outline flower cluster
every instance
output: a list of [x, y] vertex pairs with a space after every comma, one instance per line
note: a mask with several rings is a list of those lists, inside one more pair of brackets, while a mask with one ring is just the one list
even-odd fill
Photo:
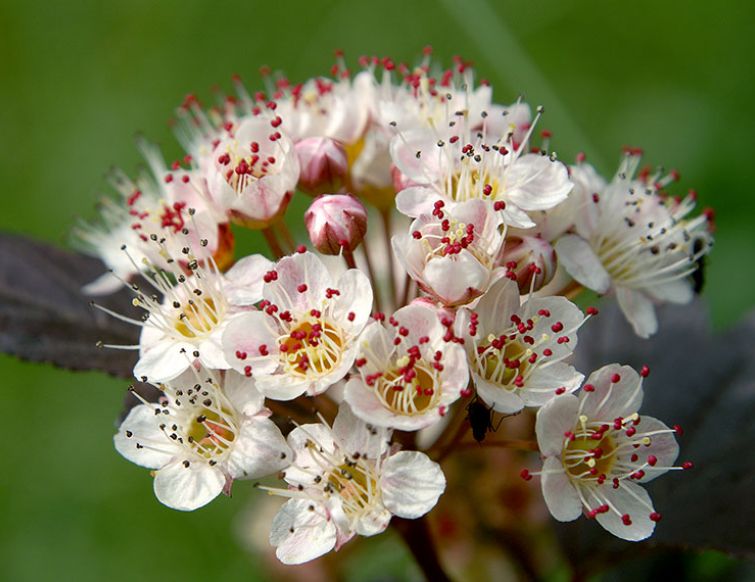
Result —
[[[361, 58], [361, 70], [353, 76], [340, 55], [330, 75], [297, 83], [265, 73], [265, 91], [249, 91], [235, 78], [236, 91], [208, 109], [190, 95], [177, 111], [177, 134], [187, 154], [168, 165], [153, 146], [141, 144], [150, 172], [133, 180], [118, 171], [112, 181], [119, 195], [103, 199], [102, 222], [78, 226], [78, 236], [112, 271], [86, 287], [88, 294], [101, 295], [128, 285], [145, 316], [140, 321], [112, 314], [142, 327], [134, 376], [161, 389], [161, 399], [133, 407], [114, 438], [117, 450], [126, 458], [153, 471], [155, 495], [163, 504], [192, 511], [231, 489], [234, 480], [279, 476], [285, 485], [260, 484], [261, 490], [288, 498], [273, 521], [269, 539], [282, 563], [302, 563], [341, 546], [356, 535], [371, 536], [386, 530], [392, 517], [418, 519], [433, 508], [447, 485], [439, 461], [449, 453], [436, 447], [456, 418], [481, 441], [488, 427], [475, 426], [470, 402], [492, 414], [511, 415], [526, 410], [536, 417], [536, 441], [544, 462], [542, 471], [522, 471], [525, 480], [540, 474], [545, 503], [555, 518], [564, 522], [586, 515], [623, 540], [648, 538], [660, 516], [641, 484], [673, 468], [678, 452], [673, 429], [638, 413], [646, 373], [611, 363], [586, 378], [570, 363], [580, 328], [598, 311], [571, 302], [582, 288], [615, 297], [631, 326], [643, 338], [656, 332], [655, 304], [689, 302], [696, 290], [698, 264], [711, 247], [712, 213], [693, 215], [694, 193], [679, 199], [665, 190], [678, 176], [640, 167], [640, 151], [627, 148], [615, 177], [606, 181], [581, 157], [571, 166], [549, 151], [550, 133], [536, 129], [544, 112], [519, 100], [509, 106], [493, 102], [492, 91], [461, 58], [444, 71], [427, 56], [415, 68], [378, 58]], [[271, 254], [234, 257], [233, 231], [239, 228], [261, 231]], [[313, 195], [300, 230], [291, 235], [284, 220], [291, 198]]]

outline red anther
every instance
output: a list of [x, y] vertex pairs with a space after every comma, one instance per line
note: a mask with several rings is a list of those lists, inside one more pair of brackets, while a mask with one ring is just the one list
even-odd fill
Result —
[[430, 340], [429, 336], [423, 336], [418, 339], [419, 344], [425, 344], [429, 342]]
[[473, 392], [472, 388], [467, 387], [461, 390], [460, 391], [460, 395], [462, 398], [466, 398], [472, 396]]
[[522, 469], [520, 472], [520, 476], [523, 480], [528, 481], [532, 480], [532, 475], [528, 469]]
[[643, 365], [640, 371], [640, 376], [644, 378], [648, 376], [650, 372], [650, 370], [648, 366], [647, 365]]
[[657, 462], [657, 457], [654, 455], [649, 455], [647, 459], [647, 463], [651, 466], [655, 466]]
[[422, 235], [420, 231], [416, 230], [412, 232], [412, 235], [414, 239], [418, 240], [422, 238]]
[[497, 211], [501, 211], [505, 209], [506, 205], [504, 201], [496, 201], [494, 204], [494, 210]]
[[586, 309], [587, 316], [588, 315], [593, 316], [598, 314], [599, 312], [600, 311], [596, 308], [592, 306], [591, 306]]
[[560, 344], [569, 343], [570, 339], [568, 336], [562, 336], [557, 339], [557, 343]]
[[408, 328], [401, 326], [398, 330], [399, 335], [406, 337], [409, 335], [409, 331]]
[[694, 467], [694, 463], [690, 461], [686, 461], [681, 464], [682, 469], [687, 470], [691, 469]]
[[632, 426], [633, 427], [629, 427], [626, 431], [626, 435], [629, 437], [631, 437], [635, 435], [636, 433], [636, 428]]
[[543, 350], [543, 355], [547, 357], [551, 356], [552, 354], [553, 353], [551, 349], [547, 348]]
[[639, 456], [635, 453], [633, 453], [630, 457], [631, 462], [637, 462], [639, 458]]
[[684, 430], [683, 429], [680, 425], [676, 424], [672, 426], [672, 428], [677, 435], [681, 436], [684, 434]]
[[297, 290], [299, 293], [303, 293], [307, 291], [308, 287], [306, 284], [303, 283], [297, 286]]
[[259, 354], [262, 356], [267, 356], [269, 353], [267, 346], [265, 344], [261, 344], [258, 349]]
[[541, 309], [538, 311], [538, 315], [545, 317], [550, 317], [551, 314], [549, 310], [545, 309]]
[[190, 179], [189, 175], [183, 175], [181, 179], [183, 183], [187, 183], [191, 180]]
[[598, 193], [593, 193], [592, 195], [592, 199], [595, 204], [599, 203], [600, 199], [600, 197]]
[[576, 162], [579, 163], [583, 163], [586, 159], [586, 154], [583, 152], [579, 152], [576, 157]]
[[251, 377], [252, 375], [252, 367], [249, 365], [248, 365], [244, 367], [244, 373], [246, 377]]
[[355, 365], [356, 367], [360, 367], [364, 366], [367, 362], [366, 358], [357, 358], [355, 361]]
[[349, 312], [347, 315], [347, 317], [348, 321], [353, 322], [355, 319], [355, 313], [353, 312]]
[[173, 175], [169, 173], [164, 178], [165, 183], [171, 183], [173, 180]]
[[381, 322], [385, 320], [385, 314], [381, 312], [375, 312], [372, 316], [374, 320]]
[[551, 330], [555, 333], [558, 333], [562, 331], [564, 326], [563, 326], [562, 322], [556, 322], [551, 326]]
[[621, 518], [622, 519], [622, 523], [626, 526], [628, 526], [632, 525], [632, 521], [630, 515], [628, 514], [623, 514]]
[[658, 522], [661, 521], [662, 517], [663, 516], [659, 513], [657, 512], [653, 512], [649, 514], [649, 519], [654, 522]]
[[483, 194], [487, 196], [491, 194], [492, 192], [492, 186], [489, 184], [485, 184], [483, 188]]
[[552, 137], [552, 132], [549, 130], [542, 130], [541, 133], [541, 137], [545, 139]]
[[584, 391], [587, 392], [594, 392], [595, 388], [594, 385], [590, 384], [585, 384], [583, 388]]
[[555, 393], [558, 395], [564, 394], [566, 391], [566, 389], [563, 385], [555, 390]]
[[297, 246], [296, 251], [297, 253], [302, 254], [306, 252], [307, 250], [306, 246], [302, 244], [301, 244]]
[[441, 405], [438, 410], [440, 416], [445, 416], [447, 412], [447, 408], [445, 405]]
[[611, 378], [611, 382], [615, 384], [620, 382], [621, 378], [621, 376], [617, 373], [615, 374], [613, 374]]

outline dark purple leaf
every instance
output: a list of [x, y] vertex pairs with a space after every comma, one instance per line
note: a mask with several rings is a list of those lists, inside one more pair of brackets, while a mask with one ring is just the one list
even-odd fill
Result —
[[585, 326], [581, 332], [576, 364], [580, 370], [588, 372], [610, 362], [626, 363], [636, 366], [649, 365], [651, 372], [644, 384], [646, 396], [640, 413], [656, 417], [670, 425], [680, 424], [685, 432], [679, 439], [681, 450], [680, 461], [691, 460], [695, 465], [694, 470], [668, 473], [648, 485], [656, 510], [664, 515], [653, 537], [646, 542], [634, 543], [618, 540], [600, 528], [597, 523], [583, 519], [556, 527], [566, 554], [581, 573], [594, 572], [621, 559], [662, 547], [721, 550], [737, 556], [755, 557], [755, 453], [755, 314], [749, 316], [733, 329], [723, 333], [712, 333], [706, 307], [699, 301], [687, 306], [667, 306], [660, 310], [660, 332], [648, 341], [635, 336], [615, 305], [607, 305], [600, 315]]
[[[90, 306], [91, 298], [81, 292], [82, 286], [94, 280], [106, 270], [103, 263], [97, 259], [13, 234], [0, 233], [0, 351], [31, 361], [49, 363], [72, 370], [100, 370], [125, 378], [130, 377], [136, 357], [136, 351], [104, 349], [95, 346], [98, 341], [121, 345], [132, 345], [138, 341], [139, 328], [120, 321]], [[99, 303], [115, 311], [139, 319], [139, 310], [131, 306], [131, 293], [125, 289], [112, 295], [98, 299]]]

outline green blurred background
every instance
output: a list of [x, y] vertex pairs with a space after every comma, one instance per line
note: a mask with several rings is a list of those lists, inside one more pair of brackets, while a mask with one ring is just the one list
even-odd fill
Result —
[[[716, 207], [718, 227], [717, 245], [709, 262], [706, 292], [717, 327], [729, 325], [754, 305], [752, 157], [755, 33], [755, 3], [741, 1], [665, 3], [649, 0], [620, 3], [555, 0], [481, 2], [422, 1], [220, 2], [139, 0], [34, 2], [1, 0], [0, 19], [0, 228], [63, 244], [75, 216], [92, 217], [95, 197], [105, 189], [104, 172], [114, 163], [131, 172], [140, 162], [131, 137], [139, 130], [162, 144], [171, 160], [178, 152], [166, 120], [188, 91], [209, 99], [213, 84], [229, 88], [230, 75], [237, 72], [253, 87], [260, 64], [284, 70], [296, 81], [328, 70], [335, 48], [343, 48], [352, 65], [359, 54], [381, 54], [412, 63], [428, 43], [446, 63], [456, 53], [474, 61], [480, 75], [493, 83], [498, 101], [509, 102], [522, 92], [531, 103], [546, 105], [545, 126], [554, 131], [553, 146], [566, 161], [582, 149], [604, 173], [613, 173], [622, 144], [644, 147], [649, 162], [682, 171], [678, 193], [695, 187], [703, 204]], [[149, 474], [123, 460], [112, 449], [111, 436], [126, 384], [97, 374], [75, 374], [2, 358], [1, 368], [3, 466], [0, 472], [0, 578], [11, 580], [192, 580], [196, 579], [249, 580], [266, 578], [238, 540], [239, 510], [247, 506], [249, 487], [238, 486], [235, 494], [189, 516], [163, 508], [152, 498]], [[387, 547], [399, 557], [377, 565], [383, 575], [402, 572], [402, 547], [388, 540]], [[701, 574], [726, 570], [726, 562], [711, 556]]]

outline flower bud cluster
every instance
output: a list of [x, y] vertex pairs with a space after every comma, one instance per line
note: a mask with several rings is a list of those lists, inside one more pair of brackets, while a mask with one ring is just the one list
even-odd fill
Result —
[[[541, 475], [544, 502], [558, 521], [592, 517], [613, 535], [629, 540], [648, 538], [660, 516], [641, 484], [675, 467], [675, 430], [638, 413], [646, 373], [613, 363], [586, 377], [571, 364], [580, 329], [598, 310], [581, 311], [571, 300], [583, 288], [614, 297], [637, 334], [645, 338], [657, 330], [656, 304], [687, 303], [695, 291], [694, 276], [712, 243], [712, 213], [693, 216], [694, 194], [678, 199], [665, 191], [678, 176], [641, 168], [639, 151], [626, 150], [616, 175], [607, 181], [582, 159], [569, 166], [548, 149], [548, 132], [536, 133], [544, 111], [521, 102], [497, 104], [487, 83], [475, 83], [474, 71], [459, 58], [449, 70], [436, 69], [427, 56], [415, 68], [374, 57], [360, 59], [361, 71], [352, 76], [340, 57], [330, 76], [295, 83], [281, 76], [267, 79], [268, 92], [247, 90], [240, 82], [220, 106], [205, 110], [193, 95], [178, 108], [177, 135], [188, 154], [168, 167], [152, 146], [143, 146], [151, 173], [132, 181], [119, 172], [112, 181], [119, 195], [103, 201], [103, 224], [81, 226], [77, 234], [110, 268], [113, 274], [86, 287], [90, 293], [106, 293], [128, 283], [144, 313], [139, 344], [135, 378], [160, 387], [162, 400], [132, 408], [115, 437], [116, 449], [128, 459], [153, 471], [158, 500], [181, 511], [199, 508], [240, 480], [281, 474], [282, 486], [262, 488], [288, 499], [272, 523], [270, 541], [283, 563], [301, 563], [340, 547], [355, 535], [370, 536], [386, 530], [393, 516], [416, 519], [432, 510], [447, 485], [439, 462], [448, 455], [437, 443], [460, 442], [446, 436], [418, 451], [418, 431], [443, 428], [451, 417], [463, 420], [471, 402], [493, 415], [532, 414], [544, 469], [523, 476]], [[261, 230], [271, 254], [233, 257], [233, 229]], [[296, 191], [311, 195], [301, 228], [290, 234], [284, 219]], [[461, 425], [481, 441], [491, 427], [477, 426], [471, 413]], [[272, 413], [297, 420], [287, 437], [270, 418]], [[139, 273], [153, 289], [133, 282]], [[318, 417], [301, 418], [315, 406]]]

